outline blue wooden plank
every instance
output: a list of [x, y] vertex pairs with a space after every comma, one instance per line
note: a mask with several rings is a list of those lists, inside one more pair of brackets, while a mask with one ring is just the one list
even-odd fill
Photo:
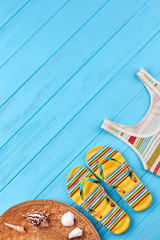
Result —
[[[78, 30], [84, 24], [88, 21], [91, 16], [97, 12], [100, 7], [102, 7], [106, 0], [99, 1], [95, 0], [93, 5], [93, 0], [87, 1], [87, 6], [90, 5], [90, 7], [84, 7], [86, 2], [85, 0], [79, 1], [71, 1], [53, 18], [48, 22], [47, 26], [34, 37], [31, 42], [25, 45], [18, 54], [13, 57], [9, 62], [1, 68], [0, 74], [2, 87], [0, 90], [0, 98], [1, 106], [9, 97], [29, 80], [33, 74], [39, 70], [44, 64], [46, 62], [65, 44], [69, 41], [69, 40]], [[83, 14], [79, 14], [80, 11]], [[8, 85], [10, 87], [8, 90]]]
[[[53, 117], [54, 116], [50, 115], [45, 116], [45, 111], [49, 111], [45, 109], [53, 109], [52, 103], [54, 104], [55, 100], [53, 99], [50, 104], [45, 108], [43, 112], [41, 112], [41, 116], [45, 117], [44, 121], [43, 122], [43, 127], [44, 131], [48, 134], [47, 136], [42, 134], [42, 125], [37, 126], [34, 130], [35, 131], [32, 130], [32, 134], [29, 134], [29, 132], [27, 129], [28, 137], [27, 139], [25, 135], [25, 141], [22, 140], [22, 145], [17, 146], [17, 140], [14, 140], [17, 139], [21, 134], [22, 138], [25, 134], [25, 131], [21, 131], [17, 133], [17, 134], [13, 140], [5, 146], [5, 148], [1, 150], [2, 155], [5, 154], [5, 160], [6, 159], [1, 167], [2, 167], [3, 174], [5, 174], [5, 178], [1, 181], [1, 186], [8, 182], [7, 179], [11, 179], [15, 174], [15, 172], [19, 169], [24, 166], [26, 161], [22, 163], [21, 159], [24, 149], [30, 149], [30, 144], [32, 144], [33, 140], [35, 137], [37, 138], [39, 134], [45, 137], [43, 142], [41, 138], [40, 144], [34, 144], [31, 153], [32, 155], [29, 156], [28, 151], [24, 153], [26, 154], [27, 153], [29, 158], [32, 158], [40, 149], [40, 147], [43, 147], [51, 137], [50, 133], [54, 134], [53, 133], [52, 131], [46, 131], [46, 127], [47, 128], [51, 125], [55, 132], [55, 134], [66, 124], [67, 120], [70, 121], [69, 116], [70, 119], [69, 113], [66, 117], [66, 105], [62, 104], [58, 101], [56, 103], [65, 108], [63, 109], [65, 116], [64, 114], [60, 121], [56, 123], [59, 125], [53, 125]], [[88, 89], [86, 89], [86, 92], [85, 97], [88, 99], [93, 96], [93, 93], [95, 94], [97, 90], [97, 79], [99, 72], [100, 72], [104, 71], [99, 69], [95, 69], [94, 78], [91, 74], [90, 77], [90, 81], [95, 82], [95, 87], [92, 91], [92, 92], [88, 93]], [[69, 96], [74, 95], [71, 92], [75, 93], [77, 95], [78, 99], [82, 97], [84, 93], [83, 88], [79, 92], [79, 97], [73, 89], [77, 89], [77, 81], [70, 85], [72, 86], [67, 86], [67, 89], [70, 89], [69, 92], [65, 90], [67, 94], [69, 94]], [[108, 50], [108, 46], [106, 46], [105, 52], [101, 53], [101, 55], [97, 58], [95, 62], [91, 62], [90, 66], [87, 71], [93, 69], [93, 65], [91, 64], [97, 64], [96, 62], [97, 62], [101, 61], [100, 57], [101, 58], [103, 59], [104, 53], [109, 51]], [[98, 90], [101, 89], [106, 82], [106, 78], [112, 77], [112, 75], [110, 76], [111, 72], [110, 71], [109, 75], [103, 76], [103, 81], [99, 82], [100, 85], [98, 85]], [[83, 101], [78, 103], [76, 107], [77, 108], [73, 108], [74, 112], [72, 112], [72, 117], [79, 108], [79, 104], [86, 104], [85, 99], [84, 97]], [[67, 98], [62, 101], [67, 104], [67, 106], [70, 106], [70, 103], [65, 100], [68, 99], [68, 95], [63, 94], [62, 94], [65, 98]], [[18, 168], [13, 168], [14, 160], [13, 160], [15, 155], [16, 161], [20, 165], [16, 167]], [[9, 159], [10, 151], [13, 151], [12, 160], [11, 162]], [[56, 106], [53, 108], [58, 110], [58, 111], [62, 111], [60, 106], [56, 107]], [[118, 42], [119, 40], [120, 35], [123, 39], [123, 32], [116, 38]], [[114, 58], [111, 62], [109, 58], [108, 61], [109, 64], [114, 64]], [[81, 79], [84, 78], [83, 76], [79, 78], [78, 79], [80, 85], [81, 83]], [[104, 65], [100, 65], [102, 69], [106, 68], [104, 63]], [[70, 98], [70, 102], [74, 104], [73, 98]], [[34, 120], [30, 123], [34, 126], [35, 124], [35, 120]], [[55, 119], [59, 113], [60, 112], [55, 112]], [[120, 68], [122, 64], [122, 60], [119, 67], [117, 64], [116, 68], [118, 67]], [[17, 150], [19, 152], [19, 156], [17, 159]], [[28, 129], [33, 129], [30, 124]], [[114, 75], [115, 71], [114, 67], [112, 70]], [[6, 149], [8, 149], [8, 146], [10, 150], [6, 153]], [[121, 60], [121, 51], [119, 57]], [[37, 116], [36, 121], [40, 118]], [[124, 63], [125, 63], [126, 59], [123, 59]], [[6, 169], [7, 166], [7, 175], [5, 170]], [[86, 74], [85, 69], [84, 70], [84, 74]], [[88, 85], [88, 86], [90, 90], [90, 85]], [[131, 50], [132, 48], [132, 43], [131, 45]], [[130, 26], [127, 27], [130, 29]], [[130, 38], [129, 41], [131, 43]], [[8, 157], [6, 157], [7, 153]], [[143, 44], [143, 40], [142, 43], [140, 44]], [[15, 148], [15, 150], [12, 149]], [[129, 59], [129, 54], [128, 57]], [[23, 97], [22, 100], [23, 102]], [[24, 100], [26, 103], [25, 99]], [[15, 112], [14, 110], [13, 113]], [[64, 121], [65, 118], [65, 123]]]
[[[5, 159], [1, 166], [3, 178], [1, 182], [1, 188], [2, 188], [38, 153], [47, 143], [50, 139], [54, 138], [61, 129], [78, 113], [79, 109], [83, 110], [84, 107], [91, 98], [93, 98], [94, 94], [96, 95], [99, 90], [103, 89], [106, 80], [114, 76], [115, 72], [119, 70], [126, 62], [125, 58], [120, 63], [120, 67], [117, 63], [116, 68], [111, 67], [114, 62], [114, 58], [112, 62], [109, 57], [106, 61], [112, 70], [105, 75], [101, 76], [101, 83], [100, 81], [97, 86], [97, 80], [100, 72], [106, 72], [106, 62], [103, 66], [102, 64], [97, 68], [93, 67], [98, 65], [98, 62], [101, 62], [106, 54], [114, 49], [113, 44], [107, 45], [101, 54], [97, 55], [94, 61], [90, 61], [90, 66], [84, 67], [81, 71], [72, 82], [59, 92], [60, 96], [58, 95], [53, 98], [49, 103], [24, 126], [1, 150], [1, 158]], [[126, 99], [125, 97], [115, 105], [114, 112], [110, 111], [114, 114], [119, 111], [119, 107], [123, 105], [131, 99], [137, 94], [137, 86], [132, 83], [127, 81], [128, 77], [122, 77], [124, 84], [125, 88], [126, 88], [133, 84], [132, 91], [130, 91], [130, 95], [126, 95]], [[115, 85], [111, 92], [106, 85], [107, 93], [107, 97], [112, 97], [113, 91], [117, 91], [120, 85]], [[116, 43], [118, 44], [120, 38], [124, 39], [123, 38], [125, 29], [116, 35]], [[128, 39], [132, 51], [134, 40]], [[51, 108], [55, 110], [52, 114], [47, 114]], [[131, 55], [127, 55], [128, 60], [132, 56], [133, 52], [129, 51]], [[92, 90], [88, 83], [89, 79], [92, 84]], [[125, 54], [120, 52], [119, 59], [122, 59], [121, 54]], [[139, 41], [140, 45], [144, 43], [142, 37], [142, 42]], [[120, 95], [114, 95], [115, 99]], [[87, 75], [88, 82], [85, 82]], [[79, 87], [79, 91], [77, 93], [77, 87]], [[126, 26], [127, 30], [131, 28]], [[82, 79], [84, 79], [83, 85], [82, 83]], [[88, 87], [84, 87], [86, 83]], [[88, 72], [91, 73], [88, 77]], [[82, 98], [81, 102], [78, 101]], [[21, 141], [21, 144], [17, 143]], [[15, 163], [17, 167], [14, 167]], [[137, 43], [137, 48], [139, 48]], [[12, 155], [10, 154], [12, 151]], [[139, 16], [138, 19], [139, 22]], [[133, 33], [133, 27], [132, 30]]]
[[[153, 214], [149, 214], [149, 216], [144, 220], [143, 225], [140, 225], [136, 230], [136, 235], [138, 235], [140, 231], [141, 233], [142, 231], [141, 236], [143, 236], [138, 239], [140, 240], [147, 240], [158, 239], [159, 237], [160, 232], [159, 223], [159, 217], [157, 217], [157, 212], [160, 212], [160, 208], [158, 207], [151, 213]], [[129, 240], [132, 239], [136, 239], [133, 236], [132, 232], [131, 234], [128, 238]], [[152, 223], [152, 227], [151, 225]], [[130, 237], [131, 235], [131, 239]]]
[[159, 202], [155, 208], [154, 209], [152, 205], [152, 209], [150, 213], [146, 216], [142, 222], [133, 229], [134, 230], [129, 232], [127, 237], [123, 239], [129, 240], [133, 240], [136, 233], [137, 236], [139, 236], [139, 239], [158, 239], [160, 231], [159, 227], [160, 220], [158, 214], [160, 211], [160, 206]]
[[26, 7], [21, 10], [19, 14], [15, 16], [13, 20], [9, 23], [7, 25], [0, 33], [0, 53], [1, 57], [0, 62], [0, 68], [1, 68], [11, 59], [12, 59], [15, 54], [19, 51], [37, 34], [46, 26], [49, 21], [55, 17], [55, 15], [59, 13], [59, 11], [69, 2], [66, 0], [53, 0], [55, 1], [49, 0], [50, 1], [44, 0], [38, 0], [40, 1], [34, 0], [36, 1], [31, 1]]
[[6, 0], [1, 0], [0, 5], [0, 30], [10, 22], [30, 1], [30, 0], [26, 1], [28, 0], [21, 0], [23, 1], [16, 0], [14, 1], [10, 0], [4, 1]]
[[[14, 97], [10, 98], [8, 102], [4, 105], [0, 112], [1, 116], [1, 122], [0, 131], [2, 136], [3, 136], [0, 140], [0, 144], [1, 146], [13, 136], [16, 132], [19, 129], [51, 98], [63, 87], [63, 85], [70, 81], [74, 75], [78, 73], [85, 64], [100, 50], [103, 45], [108, 43], [115, 34], [116, 32], [121, 30], [122, 25], [127, 23], [130, 16], [132, 12], [133, 16], [137, 10], [143, 6], [142, 1], [140, 5], [137, 5], [137, 1], [132, 1], [132, 8], [130, 8], [130, 3], [126, 4], [125, 6], [128, 11], [126, 15], [122, 17], [121, 10], [123, 9], [122, 0], [117, 2], [117, 7], [112, 11], [115, 2], [110, 2], [99, 11], [94, 18], [89, 21], [73, 38], [68, 44], [64, 46], [62, 50], [57, 53], [45, 66], [45, 69], [42, 68], [34, 77], [30, 79], [27, 83], [22, 89], [18, 91]], [[23, 96], [25, 96], [23, 103], [17, 108], [17, 104], [23, 100]], [[116, 17], [120, 18], [117, 25], [116, 22]], [[109, 20], [110, 18], [114, 19], [110, 25]], [[88, 36], [86, 40], [86, 32]], [[62, 70], [62, 65], [64, 66], [63, 71]], [[30, 89], [34, 89], [34, 91], [30, 91]], [[104, 25], [107, 27], [104, 30]], [[81, 52], [83, 48], [85, 51]], [[37, 80], [39, 83], [37, 86]], [[117, 16], [117, 12], [119, 13]]]
[[[135, 73], [140, 67], [144, 67], [160, 80], [159, 62], [160, 58], [157, 53], [160, 47], [159, 22], [158, 8], [159, 1], [149, 1], [142, 9], [144, 2], [140, 1], [139, 5], [133, 0], [131, 9], [124, 1], [112, 1], [106, 5], [109, 12], [103, 10], [103, 17], [101, 11], [97, 12], [94, 18], [66, 44], [50, 63], [45, 65], [36, 75], [13, 96], [1, 110], [1, 118], [3, 122], [3, 128], [10, 131], [9, 135], [5, 136], [5, 141], [9, 140], [0, 151], [2, 162], [0, 176], [5, 178], [1, 180], [2, 188], [7, 181], [11, 180], [0, 194], [1, 204], [1, 213], [9, 207], [19, 202], [30, 199], [43, 198], [57, 199], [70, 204], [77, 208], [89, 218], [99, 232], [102, 239], [124, 239], [128, 240], [137, 239], [159, 239], [159, 229], [156, 224], [159, 219], [159, 211], [160, 193], [156, 190], [159, 183], [159, 178], [144, 170], [138, 156], [125, 144], [100, 128], [101, 123], [105, 117], [126, 124], [135, 124], [143, 117], [149, 105], [149, 95], [140, 81], [136, 78]], [[116, 192], [105, 185], [106, 190], [110, 195], [131, 217], [131, 225], [127, 232], [119, 236], [114, 235], [108, 231], [75, 204], [68, 196], [65, 183], [67, 175], [71, 168], [77, 165], [86, 165], [84, 158], [86, 153], [90, 148], [100, 144], [111, 145], [123, 153], [129, 163], [151, 192], [153, 199], [151, 206], [146, 210], [140, 213], [134, 212], [120, 197]], [[2, 74], [2, 79], [5, 73], [18, 65], [23, 60], [23, 54], [31, 54], [30, 51], [36, 49], [36, 40], [27, 43], [31, 48], [20, 50], [21, 56], [13, 59]], [[38, 57], [30, 61], [26, 58], [26, 63], [30, 64], [30, 68], [26, 69], [34, 70], [39, 63]], [[109, 31], [103, 31], [102, 25], [97, 23], [113, 18], [112, 25], [108, 24]], [[47, 31], [43, 31], [39, 40], [39, 45], [48, 35]], [[3, 96], [5, 100], [11, 92], [7, 92], [6, 84], [3, 79], [2, 83], [6, 91]], [[62, 13], [56, 25], [60, 27], [65, 18]], [[44, 51], [51, 44], [46, 41], [46, 46], [39, 51]], [[17, 88], [18, 84], [14, 81], [10, 89]], [[70, 4], [66, 11], [66, 15], [72, 12]], [[120, 31], [116, 31], [124, 20], [123, 26]], [[111, 39], [103, 46], [109, 35], [111, 35]], [[86, 5], [86, 10], [90, 8], [89, 1]], [[31, 64], [34, 64], [34, 60], [38, 61], [31, 69]], [[13, 77], [15, 78], [19, 71], [15, 71]], [[44, 83], [37, 91], [37, 85]], [[98, 1], [92, 2], [95, 7]], [[26, 70], [22, 68], [22, 76]], [[45, 27], [49, 30], [48, 23]], [[66, 75], [61, 82], [62, 76]], [[74, 26], [72, 25], [69, 34]], [[96, 49], [100, 50], [95, 54]], [[124, 23], [128, 17], [128, 22]], [[106, 15], [110, 14], [107, 19]], [[45, 86], [46, 79], [48, 80]]]
[[[13, 193], [11, 189], [15, 189], [13, 186], [20, 190], [17, 197], [12, 201], [22, 201], [32, 194], [32, 198], [39, 192], [40, 186], [44, 188], [46, 184], [45, 182], [49, 180], [53, 176], [57, 174], [57, 170], [62, 166], [57, 166], [57, 162], [63, 162], [64, 158], [62, 154], [65, 154], [65, 165], [68, 161], [71, 162], [70, 157], [76, 154], [77, 151], [85, 145], [89, 137], [92, 139], [94, 134], [98, 134], [99, 130], [98, 126], [100, 125], [100, 119], [102, 119], [102, 115], [107, 114], [107, 106], [96, 104], [93, 101], [92, 108], [86, 109], [87, 115], [84, 111], [83, 117], [79, 117], [75, 123], [70, 127], [61, 133], [61, 135], [54, 140], [53, 144], [51, 144], [41, 153], [41, 157], [37, 157], [32, 164], [21, 173], [19, 178], [18, 175], [13, 182], [7, 186], [3, 194], [4, 203], [2, 200], [1, 206], [5, 208], [9, 204], [10, 194]], [[122, 75], [115, 79], [115, 83], [119, 79], [127, 79], [130, 71], [132, 67], [128, 67], [127, 76], [126, 76], [126, 68]], [[102, 95], [98, 102], [106, 102], [109, 97], [110, 97], [109, 93], [110, 89], [107, 93], [105, 88], [105, 95], [107, 96]], [[134, 61], [132, 66], [135, 66], [135, 63], [139, 64], [138, 58], [140, 62], [142, 58], [137, 57]], [[117, 93], [116, 99], [112, 98], [113, 103], [118, 101], [119, 96]], [[140, 57], [144, 57], [145, 55], [147, 60], [148, 49], [146, 49], [145, 54]], [[95, 105], [100, 106], [95, 113], [94, 111]], [[130, 81], [132, 82], [134, 78], [133, 79], [133, 75]], [[43, 178], [43, 182], [41, 182], [40, 178]], [[73, 146], [70, 150], [69, 146]], [[7, 194], [7, 202], [5, 196]], [[88, 119], [85, 118], [88, 114]], [[71, 129], [74, 129], [73, 134]], [[155, 43], [153, 41], [152, 47]], [[46, 167], [47, 171], [44, 171]], [[37, 171], [38, 175], [36, 174], [34, 175]], [[81, 122], [81, 127], [79, 126]]]

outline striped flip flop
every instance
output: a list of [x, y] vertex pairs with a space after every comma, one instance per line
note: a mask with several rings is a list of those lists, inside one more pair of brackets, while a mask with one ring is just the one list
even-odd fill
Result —
[[86, 157], [86, 161], [90, 169], [100, 178], [106, 183], [110, 186], [114, 188], [129, 205], [132, 208], [136, 211], [141, 211], [147, 208], [151, 204], [152, 200], [151, 194], [140, 180], [133, 171], [120, 153], [114, 149], [110, 147], [106, 146], [98, 146], [93, 148], [87, 153]]
[[67, 180], [67, 189], [71, 198], [80, 206], [96, 219], [109, 230], [114, 233], [116, 234], [120, 234], [127, 230], [127, 227], [128, 229], [130, 223], [130, 219], [126, 213], [114, 202], [111, 199], [106, 193], [102, 186], [93, 174], [84, 167], [80, 166], [76, 166], [78, 167], [73, 168], [69, 174]]

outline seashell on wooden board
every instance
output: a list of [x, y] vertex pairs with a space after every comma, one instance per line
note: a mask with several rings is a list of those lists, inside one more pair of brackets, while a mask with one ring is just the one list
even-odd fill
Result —
[[37, 228], [38, 227], [48, 227], [49, 225], [49, 219], [50, 221], [49, 215], [51, 214], [45, 214], [47, 213], [43, 212], [32, 210], [33, 211], [29, 212], [25, 215], [22, 214], [23, 218], [30, 222], [33, 226]]
[[10, 224], [6, 223], [3, 224], [17, 231], [18, 232], [23, 234], [26, 233], [26, 232], [23, 226]]
[[78, 237], [81, 237], [83, 235], [83, 231], [79, 228], [78, 227], [76, 228], [71, 232], [69, 234], [68, 238], [71, 239]]
[[61, 221], [62, 225], [69, 227], [67, 226], [73, 226], [74, 224], [75, 215], [71, 212], [68, 212], [66, 213], [62, 216]]

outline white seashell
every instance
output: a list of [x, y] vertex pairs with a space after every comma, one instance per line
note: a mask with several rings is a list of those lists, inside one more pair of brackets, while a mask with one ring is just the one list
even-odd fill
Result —
[[67, 226], [73, 226], [74, 224], [74, 220], [75, 216], [72, 212], [68, 212], [66, 213], [62, 216], [61, 221], [62, 225]]
[[10, 224], [6, 223], [3, 224], [15, 230], [20, 233], [26, 233], [26, 232], [23, 226], [15, 225]]
[[83, 231], [79, 228], [78, 227], [76, 228], [71, 232], [69, 234], [68, 238], [70, 239], [78, 237], [81, 237], [83, 235]]

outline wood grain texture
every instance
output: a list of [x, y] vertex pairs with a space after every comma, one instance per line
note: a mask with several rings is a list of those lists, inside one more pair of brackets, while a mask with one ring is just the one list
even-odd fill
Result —
[[18, 1], [20, 0], [11, 1], [13, 0], [4, 1], [2, 0], [0, 4], [1, 4], [0, 11], [0, 30], [4, 27], [22, 10], [30, 1], [30, 0], [27, 1], [27, 0]]
[[[27, 201], [14, 206], [5, 212], [0, 218], [0, 239], [3, 240], [47, 240], [51, 239], [56, 240], [64, 240], [68, 239], [68, 236], [70, 232], [78, 226], [83, 232], [81, 239], [88, 240], [100, 240], [98, 233], [88, 219], [86, 218], [79, 212], [74, 208], [68, 205], [58, 201], [50, 200], [33, 200], [31, 201]], [[32, 212], [33, 209], [37, 211], [44, 212], [49, 215], [49, 226], [45, 228], [37, 228], [33, 227], [30, 222], [26, 221], [22, 216], [22, 214], [25, 215], [29, 212]], [[66, 227], [62, 225], [61, 220], [62, 216], [67, 212], [72, 212], [75, 217], [74, 221], [74, 225], [70, 227]], [[21, 234], [10, 228], [3, 223], [8, 223], [23, 226], [26, 232], [25, 234]], [[80, 238], [75, 238], [77, 240]]]
[[[1, 110], [7, 112], [3, 114], [4, 118], [5, 127], [4, 129], [2, 125], [2, 130], [6, 130], [7, 134], [3, 133], [2, 136], [7, 136], [12, 130], [16, 128], [16, 121], [20, 130], [15, 134], [15, 138], [21, 131], [21, 127], [26, 127], [26, 124], [21, 123], [21, 118], [23, 122], [25, 118], [29, 115], [30, 118], [26, 119], [32, 120], [32, 116], [36, 114], [37, 119], [40, 113], [44, 118], [43, 125], [45, 129], [45, 133], [51, 133], [53, 138], [53, 130], [47, 132], [46, 126], [49, 127], [56, 128], [55, 134], [59, 131], [59, 127], [56, 127], [55, 122], [60, 125], [62, 121], [61, 129], [65, 124], [64, 119], [69, 121], [86, 103], [98, 92], [96, 91], [103, 88], [107, 81], [114, 76], [116, 70], [116, 73], [122, 65], [116, 66], [115, 71], [110, 71], [106, 72], [106, 62], [110, 64], [112, 69], [112, 64], [114, 64], [114, 58], [111, 62], [110, 57], [106, 58], [106, 61], [98, 67], [101, 69], [96, 69], [94, 66], [98, 64], [99, 61], [102, 62], [104, 57], [104, 53], [108, 54], [106, 52], [115, 50], [111, 46], [105, 45], [103, 51], [98, 52], [96, 56], [84, 66], [82, 70], [77, 72], [76, 74], [71, 75], [71, 82], [69, 81], [67, 85], [58, 92], [58, 89], [56, 89], [52, 96], [50, 91], [53, 91], [56, 86], [56, 82], [60, 83], [58, 82], [54, 76], [55, 72], [50, 70], [53, 69], [53, 62], [49, 63], [49, 68], [45, 69], [41, 75], [37, 73], [33, 80], [28, 82], [24, 89], [27, 89], [24, 91], [30, 92], [29, 88], [30, 89], [35, 88], [34, 93], [38, 93], [33, 96], [37, 97], [32, 104], [29, 100], [33, 101], [33, 99], [30, 94], [24, 100], [23, 108], [21, 108], [21, 103], [17, 110], [16, 98], [13, 103], [14, 105], [13, 107], [6, 105]], [[22, 115], [14, 116], [14, 128], [10, 125], [11, 126], [6, 126], [6, 118], [8, 118], [8, 114], [10, 115], [9, 119], [11, 119], [12, 114], [19, 111], [23, 110]], [[55, 108], [58, 110], [54, 112], [54, 115], [47, 115], [47, 119], [43, 112], [48, 108]], [[10, 179], [13, 173], [14, 176], [13, 169], [9, 172], [9, 165], [5, 161], [5, 166], [7, 165], [7, 171]], [[97, 82], [97, 78], [99, 77], [99, 72], [101, 75], [104, 70], [104, 72], [101, 81]], [[58, 97], [57, 94], [62, 94], [61, 101], [54, 101]], [[37, 81], [41, 81], [39, 80], [42, 79], [43, 85], [40, 84], [37, 87]], [[66, 77], [65, 73], [63, 77], [57, 76], [57, 79], [62, 79], [62, 80]], [[24, 96], [25, 92], [17, 91], [22, 96], [20, 97]], [[89, 73], [93, 67], [94, 69], [88, 77], [88, 71]], [[92, 91], [90, 91], [90, 84], [88, 83], [92, 83]], [[10, 144], [10, 140], [5, 146], [6, 148]], [[40, 134], [42, 134], [42, 127], [40, 127]], [[38, 128], [38, 124], [35, 130], [39, 131]], [[33, 137], [31, 134], [30, 136], [33, 142]], [[60, 69], [57, 74], [61, 74]], [[46, 78], [46, 73], [48, 76], [48, 81]], [[40, 107], [37, 110], [37, 104]], [[22, 141], [22, 144], [25, 144], [25, 141]], [[119, 60], [121, 57], [121, 51], [120, 53]], [[50, 95], [49, 99], [45, 98]], [[56, 104], [60, 105], [55, 107], [55, 103]], [[13, 110], [15, 105], [16, 111]], [[25, 107], [26, 111], [24, 114], [24, 108]], [[62, 63], [58, 61], [58, 65]], [[74, 104], [73, 108], [70, 104]], [[48, 137], [44, 139], [48, 141]], [[87, 75], [88, 79], [85, 81]], [[47, 142], [45, 140], [44, 146]], [[122, 39], [123, 37], [122, 33], [121, 35]], [[22, 148], [22, 145], [18, 146]], [[58, 67], [56, 65], [56, 70]], [[53, 82], [53, 77], [55, 79]], [[32, 105], [27, 105], [30, 103]], [[43, 84], [49, 83], [46, 85]], [[68, 102], [65, 100], [68, 99]], [[70, 114], [67, 112], [70, 111]], [[61, 118], [58, 116], [61, 115]], [[80, 79], [84, 79], [83, 81]], [[77, 92], [77, 88], [79, 89]], [[63, 116], [67, 114], [67, 116]], [[28, 114], [32, 114], [31, 116]], [[58, 121], [56, 120], [58, 117]], [[31, 129], [31, 125], [29, 128]], [[45, 102], [43, 101], [48, 100]]]
[[[146, 89], [135, 74], [142, 67], [160, 81], [160, 17], [159, 13], [160, 5], [159, 0], [152, 0], [128, 1], [122, 0], [106, 1], [90, 0], [86, 1], [70, 0], [51, 1], [41, 0], [32, 0], [22, 7], [26, 2], [22, 1], [22, 6], [16, 4], [14, 12], [19, 12], [0, 30], [0, 80], [1, 85], [0, 92], [0, 157], [1, 161], [0, 176], [0, 197], [1, 203], [0, 214], [15, 204], [32, 199], [52, 199], [59, 200], [74, 206], [90, 219], [100, 234], [101, 239], [137, 239], [156, 239], [160, 232], [158, 227], [160, 206], [160, 193], [156, 190], [159, 183], [159, 178], [144, 170], [141, 162], [137, 155], [124, 143], [100, 128], [102, 121], [106, 118], [125, 124], [135, 124], [140, 121], [145, 114], [150, 104], [150, 98]], [[131, 219], [131, 225], [125, 233], [119, 236], [112, 234], [81, 209], [69, 198], [66, 188], [66, 179], [69, 172], [72, 168], [78, 165], [86, 166], [85, 157], [88, 150], [97, 145], [110, 145], [122, 153], [132, 168], [150, 191], [153, 198], [151, 206], [143, 212], [138, 213], [129, 208], [116, 192], [103, 184], [107, 192], [127, 213]], [[0, 16], [5, 16], [4, 22], [8, 21], [13, 14], [12, 4], [1, 4]]]
[[[34, 0], [36, 1], [32, 1], [15, 16], [13, 20], [5, 27], [4, 31], [1, 31], [1, 37], [0, 41], [2, 49], [1, 54], [0, 66], [1, 68], [14, 56], [36, 35], [47, 25], [50, 20], [52, 20], [69, 1], [65, 0], [61, 0], [49, 1], [44, 0], [38, 1]], [[23, 19], [23, 21], [20, 20]]]
[[[2, 66], [1, 73], [5, 72], [6, 77], [2, 79], [3, 84], [0, 92], [2, 103], [3, 104], [6, 100], [8, 98], [27, 81], [29, 80], [32, 75], [36, 72], [43, 66], [45, 62], [49, 60], [61, 46], [67, 42], [75, 33], [98, 9], [104, 4], [105, 0], [99, 1], [95, 1], [95, 4], [91, 4], [91, 0], [88, 1], [89, 8], [84, 8], [85, 0], [80, 1], [76, 0], [75, 1], [71, 1], [63, 8], [61, 10], [56, 16], [50, 20], [44, 29], [37, 34], [31, 42], [29, 41], [19, 53], [15, 57], [11, 58], [7, 64]], [[5, 90], [7, 85], [11, 85], [7, 93]], [[78, 14], [80, 10], [83, 14]], [[8, 68], [10, 68], [10, 75], [8, 70]], [[3, 31], [6, 29], [2, 29]]]

